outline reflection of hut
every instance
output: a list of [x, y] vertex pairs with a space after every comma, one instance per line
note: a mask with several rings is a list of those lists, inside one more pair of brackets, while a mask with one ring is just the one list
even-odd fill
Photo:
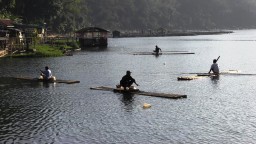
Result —
[[121, 35], [120, 31], [119, 31], [116, 30], [112, 32], [113, 38], [119, 38]]
[[77, 38], [79, 38], [79, 40], [81, 47], [92, 47], [103, 46], [107, 46], [108, 44], [107, 38], [108, 34], [108, 31], [104, 29], [95, 27], [88, 27], [77, 31], [76, 34], [77, 34]]

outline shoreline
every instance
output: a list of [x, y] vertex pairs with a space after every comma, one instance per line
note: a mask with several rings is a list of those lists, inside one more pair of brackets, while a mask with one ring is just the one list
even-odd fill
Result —
[[205, 35], [209, 35], [226, 34], [233, 33], [233, 31], [228, 31], [229, 30], [225, 31], [175, 31], [167, 33], [155, 33], [149, 34], [134, 32], [130, 32], [122, 33], [121, 31], [120, 36], [116, 36], [112, 38], [117, 38], [134, 37], [158, 37], [175, 36], [190, 36]]

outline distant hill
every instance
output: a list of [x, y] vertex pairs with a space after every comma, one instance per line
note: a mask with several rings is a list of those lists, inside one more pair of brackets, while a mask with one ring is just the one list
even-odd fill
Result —
[[46, 23], [54, 32], [65, 33], [77, 30], [83, 27], [90, 26], [97, 26], [112, 30], [142, 30], [163, 28], [167, 29], [192, 30], [227, 29], [250, 28], [256, 28], [256, 0], [35, 0], [0, 0], [0, 18], [11, 18], [24, 23]]

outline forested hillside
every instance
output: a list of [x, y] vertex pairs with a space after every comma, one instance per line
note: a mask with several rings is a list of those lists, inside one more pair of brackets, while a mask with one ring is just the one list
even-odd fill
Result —
[[128, 30], [155, 29], [160, 28], [185, 30], [192, 29], [218, 29], [255, 28], [256, 24], [256, 0], [0, 0], [0, 18], [9, 18], [24, 23], [45, 23], [54, 31], [63, 33], [73, 31], [85, 26], [97, 26], [112, 30]]

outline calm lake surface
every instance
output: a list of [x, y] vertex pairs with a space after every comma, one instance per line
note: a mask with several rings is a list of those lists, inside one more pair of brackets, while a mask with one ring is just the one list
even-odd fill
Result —
[[[90, 49], [77, 52], [72, 56], [52, 58], [28, 58], [20, 59], [12, 58], [0, 59], [0, 143], [65, 143], [108, 144], [139, 143], [143, 144], [156, 143], [162, 144], [179, 143], [191, 143], [242, 144], [256, 143], [256, 76], [220, 76], [218, 80], [207, 78], [190, 81], [177, 81], [177, 77], [182, 76], [186, 73], [197, 72], [208, 72], [213, 59], [220, 56], [218, 63], [221, 71], [228, 70], [239, 70], [243, 73], [256, 73], [256, 30], [240, 30], [231, 34], [215, 35], [169, 37], [130, 38], [110, 39], [108, 49]], [[143, 91], [186, 94], [187, 98], [177, 100], [162, 98], [133, 95], [126, 95], [105, 91], [98, 91], [90, 90], [90, 87], [101, 86], [107, 86], [114, 87], [120, 80], [127, 70], [132, 71], [132, 75], [140, 85], [138, 88]], [[81, 80], [78, 84], [47, 84], [16, 80], [10, 77], [39, 77], [39, 69], [43, 69], [47, 64], [58, 79], [71, 80]], [[131, 52], [151, 52], [157, 44], [164, 51], [187, 51], [196, 53], [189, 55], [161, 55], [157, 57], [150, 55], [132, 55]], [[143, 103], [148, 103], [153, 106], [148, 109], [142, 109]]]

